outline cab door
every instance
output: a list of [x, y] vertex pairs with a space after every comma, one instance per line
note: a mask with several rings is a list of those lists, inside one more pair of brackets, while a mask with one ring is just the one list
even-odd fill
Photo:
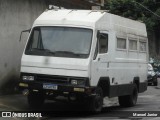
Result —
[[105, 77], [107, 76], [108, 66], [109, 62], [108, 64], [108, 45], [109, 35], [107, 31], [98, 31], [97, 34], [97, 42], [94, 55], [92, 62], [91, 71], [91, 85], [96, 86], [98, 81], [100, 78], [101, 77]]

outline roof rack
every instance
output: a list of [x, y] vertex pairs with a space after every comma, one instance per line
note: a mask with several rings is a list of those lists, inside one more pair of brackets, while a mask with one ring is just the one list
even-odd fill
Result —
[[109, 12], [109, 10], [90, 10], [93, 12], [103, 12], [101, 13], [105, 12]]
[[[45, 10], [47, 11], [49, 10], [53, 10], [57, 11], [62, 9], [66, 9], [64, 7], [60, 7], [53, 5], [49, 5], [49, 8]], [[94, 12], [99, 12], [104, 13], [105, 12], [109, 12], [109, 10], [101, 10], [97, 9], [93, 9], [89, 11]], [[69, 9], [73, 11], [74, 10], [79, 10], [77, 9]], [[96, 7], [96, 6], [95, 5], [95, 7]]]

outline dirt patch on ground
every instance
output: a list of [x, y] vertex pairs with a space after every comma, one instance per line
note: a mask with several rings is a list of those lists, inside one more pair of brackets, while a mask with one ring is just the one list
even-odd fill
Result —
[[11, 94], [19, 93], [18, 88], [17, 90], [18, 86], [19, 78], [13, 75], [9, 76], [7, 76], [2, 79], [1, 81], [4, 81], [0, 83], [0, 95], [4, 95]]

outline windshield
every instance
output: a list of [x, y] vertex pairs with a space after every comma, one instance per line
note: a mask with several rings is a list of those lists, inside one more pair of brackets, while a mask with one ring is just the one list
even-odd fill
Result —
[[83, 58], [87, 58], [89, 55], [92, 37], [92, 30], [90, 29], [80, 28], [62, 27], [35, 27], [32, 31], [28, 44], [26, 49], [25, 54], [32, 55], [51, 56], [62, 57]]

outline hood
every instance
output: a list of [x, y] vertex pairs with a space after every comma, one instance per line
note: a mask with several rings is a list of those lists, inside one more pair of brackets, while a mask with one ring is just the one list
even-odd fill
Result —
[[44, 74], [57, 75], [74, 76], [84, 77], [88, 77], [89, 59], [73, 58], [55, 57], [37, 56], [27, 55], [23, 55], [21, 62], [21, 72], [31, 73]]

